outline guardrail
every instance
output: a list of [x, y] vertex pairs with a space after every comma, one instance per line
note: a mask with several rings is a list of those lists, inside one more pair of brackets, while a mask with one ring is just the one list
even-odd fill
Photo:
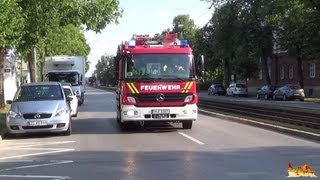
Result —
[[200, 98], [198, 105], [201, 108], [205, 108], [209, 110], [235, 114], [236, 115], [252, 118], [258, 121], [260, 120], [264, 121], [266, 120], [271, 122], [287, 124], [314, 129], [314, 132], [318, 132], [320, 135], [320, 112], [312, 110], [300, 110], [296, 108], [292, 108], [281, 106], [274, 105], [273, 107], [267, 106], [263, 104], [255, 103], [234, 102], [228, 101], [218, 101], [211, 99]]

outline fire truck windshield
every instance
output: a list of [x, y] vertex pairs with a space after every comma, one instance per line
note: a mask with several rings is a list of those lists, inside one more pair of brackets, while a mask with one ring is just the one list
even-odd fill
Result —
[[193, 69], [194, 69], [192, 64], [193, 60], [193, 56], [186, 54], [138, 54], [136, 55], [132, 55], [132, 59], [127, 61], [125, 67], [125, 78], [132, 79], [166, 79], [170, 80], [177, 79], [185, 79], [192, 78], [194, 73]]

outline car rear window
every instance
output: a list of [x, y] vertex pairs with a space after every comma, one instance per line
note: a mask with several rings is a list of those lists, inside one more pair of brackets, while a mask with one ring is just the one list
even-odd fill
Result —
[[239, 88], [246, 88], [247, 86], [243, 84], [237, 84], [236, 87]]

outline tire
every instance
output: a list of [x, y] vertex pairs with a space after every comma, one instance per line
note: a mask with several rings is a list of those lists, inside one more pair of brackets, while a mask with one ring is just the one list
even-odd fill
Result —
[[191, 120], [187, 120], [189, 121], [183, 121], [182, 124], [182, 128], [185, 129], [191, 129], [192, 127], [192, 125], [193, 121]]
[[20, 137], [20, 134], [16, 134], [7, 132], [4, 134], [4, 138], [15, 139]]
[[304, 101], [304, 98], [301, 98], [300, 101]]
[[287, 101], [287, 96], [284, 94], [282, 99], [283, 101]]
[[272, 98], [274, 100], [276, 100], [276, 96], [274, 94]]
[[69, 126], [67, 130], [68, 131], [63, 132], [62, 135], [66, 136], [70, 136], [72, 133], [72, 128], [71, 121], [69, 122]]
[[235, 97], [235, 95], [232, 91], [231, 96], [234, 97]]
[[78, 111], [78, 110], [77, 108], [75, 115], [72, 117], [77, 117]]

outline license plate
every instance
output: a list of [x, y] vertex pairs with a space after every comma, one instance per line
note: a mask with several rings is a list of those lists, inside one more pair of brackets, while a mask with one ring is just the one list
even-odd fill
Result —
[[168, 109], [153, 109], [151, 113], [154, 114], [170, 114], [170, 110]]
[[29, 126], [43, 126], [48, 124], [44, 121], [30, 121], [29, 124]]

